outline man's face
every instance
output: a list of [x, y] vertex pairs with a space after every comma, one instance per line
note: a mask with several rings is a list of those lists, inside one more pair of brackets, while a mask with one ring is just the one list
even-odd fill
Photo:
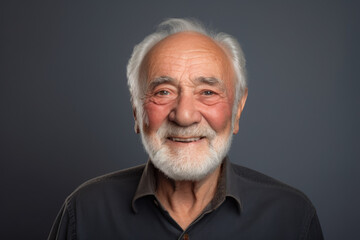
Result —
[[[146, 75], [146, 91], [143, 106], [145, 116], [141, 130], [143, 143], [154, 165], [174, 180], [198, 180], [206, 176], [218, 167], [230, 147], [232, 132], [237, 133], [237, 128], [233, 131], [232, 118], [232, 112], [235, 92], [234, 73], [229, 59], [223, 49], [207, 37], [196, 33], [185, 32], [173, 35], [161, 41], [150, 50], [145, 59], [142, 68]], [[240, 111], [235, 117], [240, 117]]]

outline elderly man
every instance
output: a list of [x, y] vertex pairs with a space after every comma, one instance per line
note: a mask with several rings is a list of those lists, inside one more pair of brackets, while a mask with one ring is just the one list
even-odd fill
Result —
[[147, 37], [135, 47], [127, 69], [135, 120], [135, 131], [141, 134], [142, 141], [150, 159], [147, 164], [99, 177], [84, 184], [67, 198], [53, 226], [49, 239], [277, 239], [323, 239], [319, 222], [314, 208], [309, 200], [300, 192], [271, 178], [249, 169], [230, 163], [226, 156], [230, 147], [232, 136], [238, 132], [239, 120], [247, 98], [247, 91], [245, 75], [245, 62], [240, 46], [234, 38], [224, 33], [214, 34], [207, 31], [196, 21], [184, 19], [171, 19], [162, 23], [157, 31]]

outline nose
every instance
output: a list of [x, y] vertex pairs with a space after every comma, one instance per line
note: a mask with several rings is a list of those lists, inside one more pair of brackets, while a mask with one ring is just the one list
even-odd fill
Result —
[[169, 120], [175, 123], [180, 126], [185, 127], [198, 123], [201, 121], [201, 114], [196, 108], [194, 96], [193, 96], [189, 94], [185, 96], [185, 95], [181, 94], [180, 96], [179, 94], [176, 104], [172, 110], [169, 114]]

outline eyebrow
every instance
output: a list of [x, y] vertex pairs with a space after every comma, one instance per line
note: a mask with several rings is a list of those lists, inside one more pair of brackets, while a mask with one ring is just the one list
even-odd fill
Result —
[[[171, 77], [167, 76], [159, 76], [161, 77], [157, 77], [151, 81], [148, 85], [148, 89], [152, 90], [158, 86], [162, 84], [167, 83], [175, 85], [179, 82], [177, 80]], [[217, 79], [219, 78], [211, 77], [199, 77], [195, 79], [195, 83], [198, 84], [206, 84], [212, 86], [216, 86], [223, 90], [225, 89], [223, 82], [224, 81]]]
[[224, 85], [223, 81], [217, 78], [213, 77], [199, 77], [195, 79], [195, 82], [198, 83], [202, 83], [212, 86], [216, 86], [223, 90], [224, 89]]
[[222, 81], [214, 77], [199, 77], [195, 79], [195, 82], [208, 84], [209, 85], [219, 85], [223, 82]]
[[166, 76], [162, 76], [158, 77], [151, 81], [148, 85], [148, 89], [152, 89], [151, 90], [164, 83], [176, 84], [174, 83], [178, 82], [174, 79], [170, 77]]

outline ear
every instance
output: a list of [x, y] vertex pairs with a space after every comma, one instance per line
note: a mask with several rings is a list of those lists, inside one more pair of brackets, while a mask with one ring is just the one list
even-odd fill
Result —
[[136, 108], [133, 108], [133, 114], [135, 123], [134, 126], [135, 133], [139, 134], [140, 132], [140, 130], [136, 114]]
[[246, 88], [238, 104], [236, 115], [234, 121], [234, 125], [233, 134], [237, 134], [239, 130], [239, 122], [241, 115], [242, 112], [244, 108], [248, 94], [248, 89]]

